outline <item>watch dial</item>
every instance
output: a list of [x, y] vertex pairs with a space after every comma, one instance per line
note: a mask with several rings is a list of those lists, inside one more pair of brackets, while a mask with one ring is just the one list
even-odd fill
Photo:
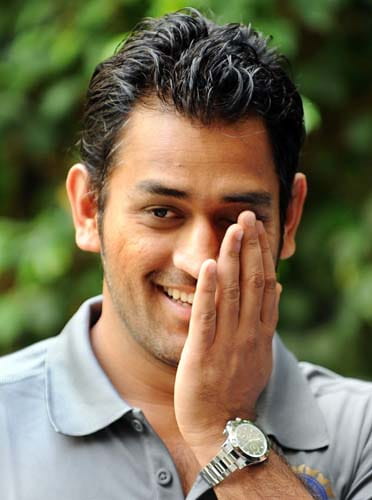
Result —
[[267, 451], [267, 442], [265, 437], [263, 433], [256, 427], [252, 425], [248, 424], [240, 424], [236, 429], [236, 435], [239, 447], [241, 448], [241, 450], [249, 456], [258, 458], [263, 456]]

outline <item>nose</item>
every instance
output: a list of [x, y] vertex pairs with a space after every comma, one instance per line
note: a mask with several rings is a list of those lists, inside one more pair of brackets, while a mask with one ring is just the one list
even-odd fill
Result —
[[206, 260], [210, 258], [217, 259], [220, 245], [220, 237], [215, 227], [208, 220], [196, 220], [188, 225], [177, 237], [173, 255], [173, 263], [175, 267], [187, 273], [197, 280], [201, 265]]

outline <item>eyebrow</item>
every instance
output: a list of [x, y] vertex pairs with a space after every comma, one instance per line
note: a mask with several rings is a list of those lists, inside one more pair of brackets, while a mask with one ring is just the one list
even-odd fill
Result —
[[272, 195], [265, 191], [256, 191], [258, 192], [251, 191], [253, 192], [241, 192], [229, 194], [222, 197], [222, 201], [229, 203], [243, 203], [251, 205], [262, 205], [270, 207], [272, 203]]
[[[256, 206], [260, 205], [270, 207], [272, 203], [272, 195], [265, 191], [249, 191], [247, 192], [236, 192], [227, 194], [222, 196], [221, 200], [226, 203], [241, 203]], [[191, 198], [191, 196], [188, 192], [174, 188], [168, 187], [157, 181], [149, 180], [144, 180], [137, 184], [136, 188], [150, 194], [173, 197], [179, 199], [184, 199]]]
[[173, 188], [168, 187], [156, 181], [147, 180], [139, 182], [136, 187], [140, 190], [150, 194], [153, 194], [165, 196], [169, 196], [180, 199], [185, 199], [190, 197], [187, 192]]

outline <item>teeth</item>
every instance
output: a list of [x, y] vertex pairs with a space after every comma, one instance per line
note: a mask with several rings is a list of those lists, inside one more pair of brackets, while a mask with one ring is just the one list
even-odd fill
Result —
[[171, 288], [164, 288], [165, 292], [172, 298], [175, 300], [180, 300], [181, 302], [188, 303], [192, 305], [194, 297], [194, 293], [189, 294], [180, 290]]

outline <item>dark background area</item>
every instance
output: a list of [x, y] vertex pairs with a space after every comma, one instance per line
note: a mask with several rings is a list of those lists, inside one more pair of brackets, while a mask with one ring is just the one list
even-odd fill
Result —
[[[368, 0], [229, 0], [210, 0], [205, 2], [189, 1], [187, 5], [199, 8], [219, 22], [245, 22], [273, 37], [272, 44], [289, 57], [294, 77], [305, 102], [307, 137], [301, 168], [308, 176], [310, 190], [295, 257], [280, 265], [280, 280], [284, 285], [279, 329], [286, 342], [300, 358], [319, 363], [346, 375], [372, 378], [372, 175], [372, 2]], [[79, 251], [75, 246], [71, 220], [64, 190], [64, 180], [69, 166], [77, 159], [75, 146], [78, 136], [83, 99], [91, 73], [98, 62], [112, 54], [117, 45], [144, 15], [158, 15], [184, 7], [183, 2], [169, 0], [113, 0], [69, 1], [17, 0], [0, 6], [0, 353], [4, 354], [58, 332], [83, 299], [100, 292], [102, 278], [99, 258]]]

